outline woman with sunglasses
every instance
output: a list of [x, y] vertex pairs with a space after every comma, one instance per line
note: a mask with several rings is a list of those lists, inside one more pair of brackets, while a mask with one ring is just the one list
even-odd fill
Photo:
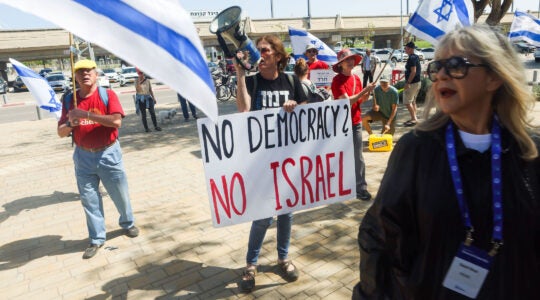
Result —
[[[361, 224], [358, 237], [361, 258], [360, 265], [360, 282], [354, 288], [352, 299], [537, 299], [540, 294], [540, 162], [538, 155], [538, 131], [528, 122], [527, 113], [534, 104], [534, 99], [525, 82], [524, 70], [516, 53], [506, 37], [484, 25], [474, 25], [448, 33], [442, 38], [436, 51], [435, 60], [428, 65], [427, 72], [433, 84], [429, 93], [424, 122], [402, 137], [393, 151], [374, 204], [368, 211]], [[536, 133], [535, 139], [530, 137], [534, 129]]]
[[[239, 111], [243, 112], [282, 107], [287, 112], [292, 112], [298, 104], [307, 101], [300, 82], [297, 77], [287, 75], [283, 71], [288, 61], [288, 55], [280, 39], [273, 35], [264, 35], [256, 41], [256, 46], [262, 56], [258, 65], [259, 73], [253, 76], [246, 77], [244, 69], [235, 61], [235, 65], [237, 77], [237, 106]], [[254, 221], [250, 231], [246, 261], [247, 265], [243, 273], [239, 286], [242, 291], [249, 292], [255, 287], [255, 278], [257, 271], [257, 263], [259, 255], [267, 229], [273, 222], [273, 217]], [[277, 246], [278, 258], [277, 262], [283, 274], [284, 279], [291, 281], [297, 280], [299, 275], [297, 268], [288, 257], [292, 223], [293, 217], [292, 213], [277, 216]], [[239, 53], [237, 57], [242, 60], [243, 54]]]

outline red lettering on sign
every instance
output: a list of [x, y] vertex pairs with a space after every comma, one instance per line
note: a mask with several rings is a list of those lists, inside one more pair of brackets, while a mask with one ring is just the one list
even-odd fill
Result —
[[[246, 211], [247, 201], [246, 196], [245, 185], [242, 177], [240, 173], [235, 172], [232, 177], [230, 185], [227, 184], [227, 179], [225, 175], [221, 176], [223, 192], [221, 193], [214, 179], [210, 179], [210, 188], [212, 192], [212, 198], [213, 204], [216, 221], [219, 225], [221, 222], [218, 203], [224, 211], [226, 215], [230, 220], [231, 216], [231, 208], [236, 215], [242, 215]], [[240, 189], [242, 198], [241, 205], [241, 210], [238, 209], [234, 200], [234, 189], [237, 184]]]

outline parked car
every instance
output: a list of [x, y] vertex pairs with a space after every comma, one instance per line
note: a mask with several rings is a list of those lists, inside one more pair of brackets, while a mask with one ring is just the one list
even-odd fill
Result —
[[515, 42], [513, 44], [516, 50], [520, 53], [532, 53], [536, 51], [536, 47], [525, 42]]
[[111, 68], [107, 68], [109, 69], [104, 69], [102, 70], [105, 75], [107, 76], [110, 83], [118, 82], [119, 78], [119, 74], [113, 69]]
[[122, 71], [119, 76], [119, 80], [120, 86], [124, 86], [128, 83], [135, 83], [138, 77], [138, 75], [135, 67], [126, 67], [122, 69]]
[[98, 73], [98, 85], [102, 87], [109, 88], [110, 88], [110, 83], [109, 78], [103, 71], [99, 70], [98, 69], [97, 75]]
[[536, 62], [540, 62], [540, 48], [537, 48], [534, 54], [535, 63]]
[[385, 62], [390, 59], [391, 62], [394, 63], [403, 61], [407, 60], [408, 56], [406, 53], [401, 53], [401, 50], [394, 50], [394, 54], [393, 52], [391, 59], [390, 56], [391, 52], [392, 54], [392, 50], [384, 49], [380, 50], [378, 50], [374, 53], [376, 57], [377, 57], [382, 61], [380, 62]]
[[69, 88], [69, 83], [67, 79], [63, 74], [59, 73], [55, 73], [53, 74], [49, 74], [45, 77], [49, 84], [55, 92], [66, 92]]
[[49, 73], [53, 71], [51, 68], [44, 68], [40, 70], [39, 73], [40, 76], [44, 77]]
[[4, 94], [7, 93], [8, 89], [8, 84], [4, 79], [0, 77], [0, 94]]
[[20, 77], [21, 76], [17, 76], [14, 82], [13, 83], [13, 88], [14, 92], [28, 91], [28, 89]]
[[424, 55], [424, 59], [428, 60], [432, 60], [434, 59], [434, 55], [435, 49], [433, 48], [423, 48], [421, 50]]

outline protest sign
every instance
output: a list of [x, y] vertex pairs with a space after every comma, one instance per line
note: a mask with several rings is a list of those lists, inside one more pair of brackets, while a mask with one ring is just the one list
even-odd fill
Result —
[[297, 106], [293, 112], [287, 113], [281, 108], [219, 116], [217, 124], [208, 119], [199, 119], [197, 123], [212, 218], [215, 227], [221, 227], [311, 208], [354, 198], [356, 193], [350, 107], [348, 99]]
[[320, 87], [331, 86], [331, 85], [333, 78], [336, 74], [333, 70], [329, 69], [313, 69], [315, 70], [310, 70], [310, 80], [318, 87]]

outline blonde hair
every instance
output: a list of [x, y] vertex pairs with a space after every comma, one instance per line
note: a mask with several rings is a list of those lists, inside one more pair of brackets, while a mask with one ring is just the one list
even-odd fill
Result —
[[[526, 80], [524, 69], [517, 54], [506, 37], [493, 28], [486, 25], [475, 25], [455, 30], [445, 35], [440, 42], [435, 53], [435, 60], [439, 59], [444, 51], [452, 50], [462, 53], [467, 57], [472, 57], [480, 59], [482, 63], [489, 66], [489, 71], [499, 77], [503, 83], [495, 93], [492, 100], [492, 107], [497, 114], [503, 126], [507, 128], [517, 141], [522, 153], [522, 157], [527, 160], [532, 160], [538, 156], [538, 151], [535, 144], [529, 135], [527, 130], [535, 127], [528, 118], [527, 114], [534, 106], [535, 101], [532, 93], [525, 84]], [[426, 121], [419, 124], [415, 130], [428, 131], [442, 127], [448, 122], [449, 116], [437, 110], [433, 87], [427, 92], [427, 103], [424, 113]], [[432, 115], [432, 109], [436, 110]]]
[[294, 68], [294, 72], [296, 76], [300, 78], [300, 77], [304, 76], [308, 73], [309, 69], [305, 59], [303, 58], [299, 58], [298, 60], [297, 58]]

